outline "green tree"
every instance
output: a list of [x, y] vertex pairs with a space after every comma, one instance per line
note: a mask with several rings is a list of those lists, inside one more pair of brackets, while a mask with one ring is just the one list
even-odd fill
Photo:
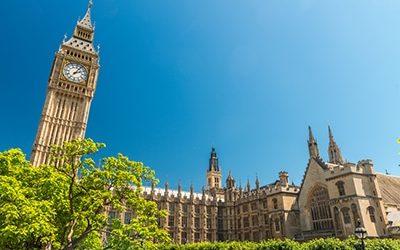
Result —
[[[154, 175], [154, 171], [139, 162], [132, 161], [120, 153], [115, 157], [103, 158], [101, 166], [96, 167], [91, 155], [106, 145], [100, 143], [96, 143], [89, 139], [67, 142], [62, 145], [53, 147], [51, 153], [53, 162], [57, 164], [35, 168], [27, 161], [21, 150], [13, 149], [0, 153], [0, 249], [103, 249], [110, 248], [127, 249], [150, 248], [155, 247], [155, 243], [162, 243], [169, 242], [168, 234], [157, 226], [157, 219], [166, 215], [164, 211], [158, 210], [154, 202], [145, 200], [141, 194], [141, 188], [144, 182], [158, 182]], [[123, 224], [117, 219], [110, 219], [107, 215], [110, 209], [120, 212], [130, 209], [134, 215], [129, 224]], [[102, 240], [107, 235], [107, 240]]]

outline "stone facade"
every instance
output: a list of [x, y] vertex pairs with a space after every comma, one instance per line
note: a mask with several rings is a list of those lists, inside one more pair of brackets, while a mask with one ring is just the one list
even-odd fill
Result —
[[[216, 151], [212, 149], [206, 174], [207, 186], [202, 193], [194, 193], [192, 186], [189, 192], [183, 192], [179, 184], [178, 190], [169, 190], [167, 183], [164, 190], [156, 188], [145, 188], [144, 195], [149, 199], [153, 200], [159, 204], [159, 208], [169, 210], [169, 216], [160, 222], [160, 226], [170, 232], [174, 242], [179, 243], [206, 241], [259, 241], [271, 238], [290, 238], [305, 240], [317, 237], [328, 237], [332, 236], [343, 238], [353, 234], [358, 220], [365, 227], [370, 237], [377, 237], [390, 236], [388, 215], [400, 212], [400, 199], [394, 194], [400, 191], [400, 178], [374, 172], [372, 160], [361, 160], [356, 164], [344, 161], [339, 147], [335, 142], [331, 129], [329, 129], [328, 161], [324, 161], [319, 154], [318, 144], [309, 127], [309, 137], [308, 144], [310, 157], [304, 175], [301, 186], [289, 184], [288, 173], [284, 171], [279, 172], [279, 178], [274, 182], [260, 187], [258, 177], [253, 188], [248, 181], [246, 188], [238, 187], [230, 172], [227, 178], [225, 187], [221, 185], [222, 172], [218, 165], [218, 159]], [[392, 231], [397, 228], [392, 227]]]
[[[358, 220], [363, 224], [370, 236], [374, 237], [387, 236], [390, 231], [400, 237], [400, 199], [397, 195], [400, 191], [400, 178], [392, 176], [376, 173], [371, 160], [361, 160], [356, 164], [344, 161], [340, 150], [329, 127], [328, 161], [324, 161], [320, 156], [318, 145], [310, 128], [308, 141], [309, 159], [301, 185], [289, 184], [288, 173], [281, 170], [278, 180], [266, 185], [260, 185], [258, 178], [253, 189], [248, 181], [246, 188], [238, 187], [230, 172], [227, 178], [225, 187], [222, 183], [222, 172], [219, 166], [216, 149], [212, 148], [206, 175], [207, 187], [200, 193], [195, 193], [192, 185], [189, 192], [182, 191], [181, 186], [171, 191], [167, 182], [164, 188], [144, 187], [143, 194], [147, 199], [155, 201], [159, 208], [168, 211], [168, 218], [160, 219], [159, 225], [169, 232], [175, 243], [186, 243], [208, 241], [258, 241], [270, 238], [285, 238], [306, 239], [331, 236], [344, 237], [354, 234], [355, 225]], [[63, 41], [55, 56], [48, 84], [47, 95], [32, 152], [31, 161], [34, 166], [50, 163], [49, 155], [50, 145], [84, 137], [91, 103], [96, 86], [99, 69], [99, 51], [93, 47], [94, 27], [91, 22], [91, 0], [84, 18], [77, 23], [72, 38]], [[127, 224], [133, 216], [132, 210], [119, 214], [111, 209], [109, 213], [109, 217], [118, 217]]]
[[91, 21], [91, 8], [92, 4], [90, 0], [87, 11], [83, 19], [78, 22], [70, 39], [65, 38], [55, 56], [50, 74], [45, 102], [33, 147], [31, 157], [31, 161], [34, 166], [38, 166], [42, 164], [49, 164], [50, 160], [49, 153], [51, 144], [59, 144], [77, 138], [84, 138], [89, 114], [90, 107], [96, 87], [99, 69], [99, 58], [98, 51], [93, 47], [94, 31], [94, 27]]

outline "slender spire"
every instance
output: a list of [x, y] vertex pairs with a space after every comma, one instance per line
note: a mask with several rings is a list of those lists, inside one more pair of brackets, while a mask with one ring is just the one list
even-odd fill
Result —
[[310, 158], [318, 158], [320, 157], [319, 153], [318, 144], [316, 140], [314, 138], [311, 127], [309, 126], [308, 125], [309, 135], [308, 144], [309, 154]]
[[312, 126], [308, 126], [309, 134], [309, 142], [314, 142], [315, 141], [311, 127]]
[[168, 189], [169, 185], [168, 181], [168, 177], [166, 177], [165, 186], [165, 193], [168, 193]]
[[258, 191], [260, 187], [260, 183], [258, 177], [258, 175], [256, 175], [256, 180], [255, 184], [256, 182], [256, 187], [257, 191]]
[[250, 181], [248, 177], [247, 182], [247, 192], [250, 192], [251, 190]]
[[329, 140], [332, 141], [334, 141], [334, 137], [333, 136], [332, 131], [329, 125], [328, 126]]
[[193, 182], [191, 182], [190, 189], [190, 195], [193, 196], [194, 190]]
[[329, 154], [329, 162], [336, 164], [343, 164], [344, 162], [341, 153], [340, 149], [336, 143], [331, 129], [329, 125], [328, 127], [329, 139], [328, 156]]
[[226, 186], [228, 189], [236, 187], [235, 186], [235, 181], [232, 175], [231, 176], [231, 171], [229, 171], [229, 174], [226, 180]]

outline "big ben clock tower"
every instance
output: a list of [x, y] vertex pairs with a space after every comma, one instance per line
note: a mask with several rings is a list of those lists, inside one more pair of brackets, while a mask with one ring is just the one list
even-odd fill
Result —
[[94, 29], [91, 20], [91, 16], [92, 0], [89, 0], [88, 9], [83, 19], [78, 21], [71, 38], [63, 41], [55, 55], [49, 78], [46, 98], [31, 155], [31, 163], [35, 166], [50, 163], [50, 145], [55, 144], [61, 144], [65, 141], [69, 141], [78, 138], [84, 138], [86, 129], [91, 102], [93, 98], [96, 87], [99, 69], [99, 56], [98, 51], [93, 47]]

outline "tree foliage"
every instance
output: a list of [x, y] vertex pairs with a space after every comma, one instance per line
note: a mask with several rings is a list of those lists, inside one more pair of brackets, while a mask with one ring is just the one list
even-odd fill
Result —
[[[121, 249], [154, 248], [156, 243], [162, 243], [169, 242], [168, 234], [157, 227], [157, 219], [166, 215], [164, 211], [159, 211], [155, 203], [144, 199], [141, 195], [141, 188], [144, 182], [158, 182], [154, 175], [154, 171], [139, 162], [132, 161], [126, 156], [119, 154], [115, 157], [103, 158], [101, 166], [95, 166], [95, 161], [90, 157], [105, 145], [100, 143], [96, 143], [89, 139], [67, 142], [62, 145], [53, 147], [51, 153], [54, 164], [42, 166], [35, 168], [27, 161], [21, 150], [13, 149], [0, 153], [0, 249]], [[110, 219], [107, 215], [110, 209], [120, 212], [130, 209], [134, 215], [129, 224], [122, 224], [119, 219]]]

